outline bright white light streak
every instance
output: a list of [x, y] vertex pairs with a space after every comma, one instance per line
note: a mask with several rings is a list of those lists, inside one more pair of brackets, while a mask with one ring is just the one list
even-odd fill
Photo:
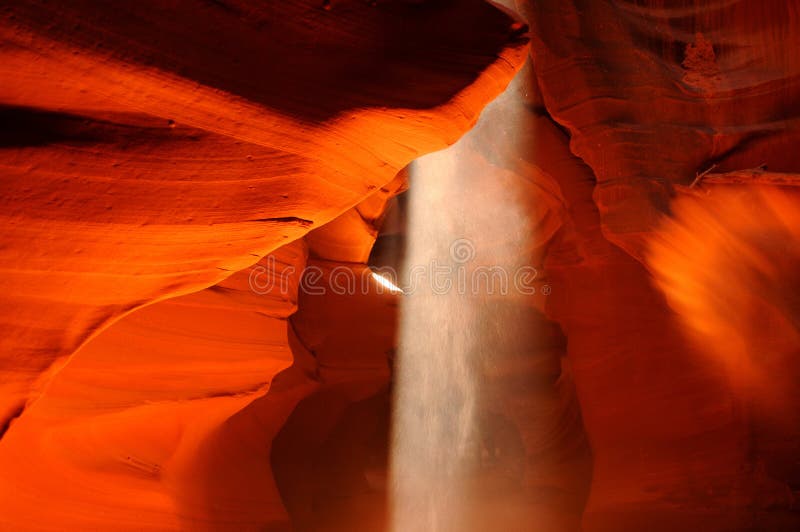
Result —
[[[450, 290], [436, 290], [429, 281], [406, 295], [400, 303], [399, 344], [395, 375], [395, 399], [392, 462], [392, 532], [453, 532], [464, 530], [465, 507], [472, 464], [475, 412], [478, 395], [475, 371], [474, 306], [452, 286]], [[452, 152], [448, 150], [426, 156], [416, 163], [409, 194], [406, 264], [401, 278], [405, 278], [413, 264], [436, 264], [440, 267], [456, 267], [451, 255], [451, 242], [466, 233], [465, 220], [468, 216], [459, 188], [459, 175]]]
[[394, 293], [403, 293], [403, 290], [385, 277], [375, 272], [372, 272], [372, 276], [374, 280], [384, 287], [388, 289]]
[[[517, 90], [507, 92], [485, 110], [494, 119], [481, 121], [467, 136], [449, 149], [422, 157], [414, 163], [409, 193], [406, 256], [400, 279], [409, 279], [411, 268], [429, 264], [427, 280], [406, 293], [399, 303], [399, 341], [394, 377], [394, 400], [391, 463], [391, 532], [467, 532], [488, 530], [474, 519], [480, 515], [480, 459], [485, 431], [480, 421], [489, 411], [482, 367], [490, 361], [495, 347], [489, 330], [492, 314], [487, 293], [459, 292], [459, 271], [467, 278], [479, 266], [502, 266], [511, 271], [528, 263], [524, 250], [532, 249], [528, 212], [521, 204], [521, 192], [532, 184], [496, 161], [514, 146], [517, 132], [514, 112], [526, 112]], [[446, 273], [434, 282], [434, 271], [452, 272], [447, 285]], [[459, 252], [458, 244], [468, 243], [467, 254]]]

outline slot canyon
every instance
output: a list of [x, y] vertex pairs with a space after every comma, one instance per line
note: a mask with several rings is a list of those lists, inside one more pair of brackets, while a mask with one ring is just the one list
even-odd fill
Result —
[[1, 531], [535, 532], [788, 532], [800, 530], [800, 0], [5, 0], [0, 6], [0, 523]]

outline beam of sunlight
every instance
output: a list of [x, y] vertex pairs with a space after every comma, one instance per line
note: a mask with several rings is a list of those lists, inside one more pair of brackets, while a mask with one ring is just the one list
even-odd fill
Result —
[[[497, 286], [487, 289], [490, 271], [511, 279], [515, 269], [528, 264], [531, 234], [529, 216], [520, 199], [531, 185], [514, 172], [487, 159], [478, 146], [489, 136], [496, 137], [496, 126], [482, 126], [483, 117], [474, 131], [450, 148], [418, 159], [412, 167], [409, 195], [406, 259], [401, 274], [405, 295], [400, 304], [398, 353], [395, 372], [391, 472], [390, 529], [396, 532], [420, 531], [424, 532], [486, 530], [474, 520], [477, 510], [482, 455], [486, 455], [484, 420], [492, 415], [484, 382], [485, 367], [491, 365], [498, 324], [491, 317], [500, 300], [507, 302]], [[515, 349], [522, 353], [523, 338], [513, 338]], [[506, 119], [502, 127], [513, 129], [513, 122], [501, 107]], [[512, 286], [507, 298], [520, 299]], [[524, 450], [518, 470], [525, 468]]]
[[[450, 279], [450, 290], [436, 294], [436, 288], [425, 282], [407, 295], [401, 303], [399, 358], [396, 371], [396, 397], [393, 466], [393, 531], [398, 532], [412, 530], [429, 531], [450, 530], [462, 499], [468, 471], [466, 459], [469, 452], [477, 390], [472, 362], [475, 347], [472, 332], [473, 309], [454, 291]], [[449, 232], [441, 230], [451, 224], [459, 225], [459, 209], [441, 209], [451, 184], [449, 179], [419, 179], [410, 192], [409, 215], [414, 221], [409, 224], [407, 258], [408, 264], [426, 264], [435, 262], [442, 267], [453, 266], [449, 256]], [[445, 163], [448, 155], [438, 155], [445, 161], [432, 161], [436, 165]]]

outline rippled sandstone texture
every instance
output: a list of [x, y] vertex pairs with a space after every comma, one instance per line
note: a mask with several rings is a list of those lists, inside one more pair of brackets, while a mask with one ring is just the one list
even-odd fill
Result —
[[[480, 0], [426, 7], [404, 2], [340, 2], [139, 2], [132, 4], [5, 2], [0, 13], [0, 119], [2, 123], [2, 307], [0, 403], [3, 431], [0, 525], [7, 528], [64, 529], [286, 528], [288, 518], [270, 473], [268, 445], [296, 405], [320, 380], [286, 320], [296, 308], [296, 279], [273, 297], [248, 291], [248, 267], [280, 246], [279, 259], [299, 272], [305, 264], [306, 248], [298, 238], [332, 220], [386, 185], [415, 157], [453, 142], [473, 124], [481, 108], [505, 87], [526, 55], [518, 23]], [[253, 464], [238, 459], [242, 437], [260, 449]], [[117, 319], [144, 305], [150, 306], [109, 328]], [[271, 384], [275, 375], [290, 366], [280, 382]]]
[[[585, 530], [796, 530], [798, 523], [797, 423], [797, 304], [794, 296], [797, 237], [791, 221], [797, 208], [796, 195], [787, 190], [757, 191], [752, 178], [795, 185], [800, 165], [795, 149], [798, 133], [798, 2], [777, 1], [587, 1], [529, 2], [524, 11], [532, 26], [532, 56], [546, 111], [568, 131], [570, 150], [588, 165], [554, 174], [568, 203], [576, 238], [547, 257], [553, 288], [547, 312], [565, 331], [585, 427], [593, 451], [592, 487], [582, 522]], [[766, 164], [769, 172], [739, 172]]]
[[[404, 167], [414, 158], [452, 143], [473, 125], [480, 110], [506, 86], [526, 54], [511, 20], [484, 2], [226, 2], [173, 1], [126, 4], [11, 2], [0, 7], [0, 158], [2, 197], [0, 360], [0, 528], [39, 530], [266, 530], [377, 530], [385, 523], [390, 381], [397, 299], [371, 290], [357, 297], [309, 298], [298, 292], [299, 271], [307, 264], [322, 268], [324, 283], [337, 265], [362, 272], [388, 199], [405, 187]], [[774, 187], [756, 191], [749, 178], [795, 183], [799, 5], [793, 1], [732, 0], [696, 1], [548, 0], [515, 5], [532, 26], [532, 62], [460, 148], [474, 173], [531, 183], [538, 246], [530, 254], [553, 293], [528, 300], [523, 310], [544, 336], [535, 356], [515, 358], [490, 376], [503, 386], [515, 370], [544, 384], [522, 398], [502, 393], [496, 400], [525, 442], [524, 504], [542, 504], [531, 526], [552, 530], [795, 530], [798, 526], [798, 343], [796, 194]], [[269, 252], [286, 282], [254, 294], [250, 279], [265, 280]]]
[[479, 0], [430, 8], [395, 2], [378, 7], [357, 1], [332, 2], [327, 10], [318, 2], [211, 3], [188, 1], [118, 4], [11, 2], [2, 6], [0, 116], [6, 125], [3, 137], [3, 267], [2, 374], [1, 419], [8, 420], [45, 386], [54, 363], [73, 353], [87, 338], [127, 312], [142, 305], [205, 288], [246, 267], [270, 251], [339, 215], [393, 178], [413, 157], [450, 144], [474, 122], [481, 107], [503, 89], [524, 56], [525, 45], [515, 40], [518, 29], [506, 15]]

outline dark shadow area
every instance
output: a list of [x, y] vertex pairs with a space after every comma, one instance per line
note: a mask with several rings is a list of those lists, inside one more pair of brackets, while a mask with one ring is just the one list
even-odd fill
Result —
[[71, 114], [46, 111], [31, 108], [0, 105], [0, 148], [36, 147], [65, 142], [80, 142], [95, 143], [103, 140], [99, 132], [93, 131], [87, 118]]
[[112, 115], [103, 120], [97, 117], [18, 106], [0, 105], [0, 148], [42, 147], [57, 144], [81, 145], [120, 144], [130, 145], [137, 142], [150, 144], [178, 140], [192, 140], [203, 134], [198, 130], [188, 130], [184, 127], [179, 131], [174, 130], [169, 122], [155, 119], [143, 115], [125, 114]]
[[98, 60], [105, 61], [105, 56], [168, 72], [302, 119], [318, 122], [348, 109], [370, 107], [431, 108], [445, 103], [477, 77], [511, 41], [523, 45], [526, 28], [483, 0], [432, 0], [418, 3], [399, 0], [299, 0], [248, 2], [241, 0], [221, 0], [210, 2], [191, 0], [149, 0], [132, 3], [84, 1], [59, 6], [33, 1], [19, 1], [8, 7], [16, 23], [98, 55]]
[[293, 529], [299, 532], [312, 531], [376, 531], [385, 529], [387, 506], [387, 487], [390, 417], [390, 396], [387, 388], [363, 400], [349, 403], [347, 384], [323, 388], [299, 403], [273, 442], [271, 460], [275, 481], [291, 520]]

